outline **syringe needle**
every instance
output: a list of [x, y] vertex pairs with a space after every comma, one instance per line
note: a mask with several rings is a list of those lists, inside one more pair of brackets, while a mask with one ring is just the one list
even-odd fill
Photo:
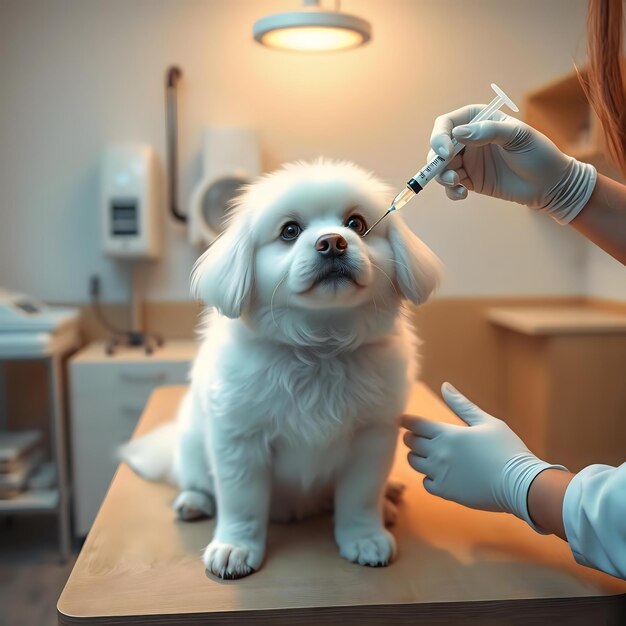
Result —
[[366, 231], [363, 236], [364, 237], [386, 217], [391, 212], [398, 210], [404, 206], [416, 195], [418, 187], [414, 189], [408, 187], [396, 195], [386, 213], [380, 218], [368, 229]]
[[395, 210], [395, 206], [393, 204], [374, 224], [367, 229], [363, 235], [363, 237], [366, 237], [373, 229], [375, 227], [391, 212]]

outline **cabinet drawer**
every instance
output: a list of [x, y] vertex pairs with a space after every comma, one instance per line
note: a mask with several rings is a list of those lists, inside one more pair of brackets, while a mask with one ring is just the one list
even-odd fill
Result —
[[153, 387], [165, 384], [182, 384], [187, 382], [190, 363], [185, 361], [180, 362], [130, 363], [87, 363], [71, 364], [71, 379], [74, 386], [94, 388], [105, 386], [127, 386], [131, 387], [148, 385]]
[[195, 342], [180, 342], [170, 341], [153, 356], [147, 356], [137, 349], [123, 348], [111, 358], [105, 355], [103, 344], [92, 344], [70, 361], [71, 436], [73, 457], [73, 471], [75, 491], [74, 510], [76, 529], [81, 536], [87, 533], [118, 464], [116, 452], [119, 445], [129, 440], [153, 390], [162, 385], [183, 384], [187, 382], [190, 365], [196, 351]]
[[173, 363], [123, 364], [118, 364], [111, 366], [104, 364], [82, 364], [71, 369], [71, 383], [73, 389], [94, 398], [98, 397], [100, 402], [113, 395], [125, 404], [145, 403], [154, 388], [164, 385], [183, 384], [187, 382], [189, 366], [188, 362], [171, 362]]
[[[112, 393], [107, 393], [100, 390], [96, 393], [89, 393], [82, 390], [73, 392], [71, 405], [72, 429], [78, 432], [85, 431], [85, 436], [89, 438], [92, 446], [101, 442], [103, 437], [107, 440], [115, 440], [121, 443], [130, 437], [138, 420], [142, 413], [151, 393], [151, 389], [136, 390], [132, 395], [128, 396]], [[176, 415], [171, 415], [173, 420]]]

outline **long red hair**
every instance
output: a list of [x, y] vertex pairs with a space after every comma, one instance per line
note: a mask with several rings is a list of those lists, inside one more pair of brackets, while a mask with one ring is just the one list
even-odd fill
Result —
[[590, 103], [601, 122], [610, 154], [626, 176], [626, 95], [622, 71], [623, 21], [623, 0], [589, 0], [588, 19], [588, 66], [581, 78], [581, 84]]

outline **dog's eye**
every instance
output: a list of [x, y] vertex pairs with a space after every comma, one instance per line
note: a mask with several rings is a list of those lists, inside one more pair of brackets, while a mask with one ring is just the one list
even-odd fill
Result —
[[359, 215], [351, 215], [346, 221], [345, 226], [353, 230], [358, 234], [363, 235], [367, 229], [367, 225], [363, 217]]
[[300, 226], [297, 222], [288, 222], [282, 227], [281, 234], [281, 238], [286, 241], [290, 241], [294, 240], [298, 237], [302, 230]]

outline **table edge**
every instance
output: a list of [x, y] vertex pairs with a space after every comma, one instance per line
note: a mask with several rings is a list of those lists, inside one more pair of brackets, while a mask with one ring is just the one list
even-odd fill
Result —
[[399, 626], [403, 623], [396, 620], [404, 618], [411, 620], [422, 617], [453, 618], [481, 618], [486, 616], [507, 618], [514, 614], [517, 619], [535, 618], [554, 614], [554, 609], [565, 608], [572, 613], [581, 616], [580, 611], [584, 609], [596, 609], [601, 606], [615, 612], [604, 617], [616, 617], [619, 621], [605, 621], [606, 625], [624, 623], [622, 618], [626, 619], [626, 592], [601, 596], [539, 598], [504, 600], [490, 600], [364, 605], [347, 605], [262, 609], [244, 609], [236, 611], [105, 616], [80, 617], [64, 614], [57, 606], [58, 626], [116, 626], [124, 624], [148, 624], [161, 625], [186, 624], [190, 626], [226, 624], [240, 624], [245, 617], [245, 624], [295, 624], [299, 626], [329, 623], [328, 618], [340, 619], [343, 625], [375, 623], [387, 623], [392, 621]]

